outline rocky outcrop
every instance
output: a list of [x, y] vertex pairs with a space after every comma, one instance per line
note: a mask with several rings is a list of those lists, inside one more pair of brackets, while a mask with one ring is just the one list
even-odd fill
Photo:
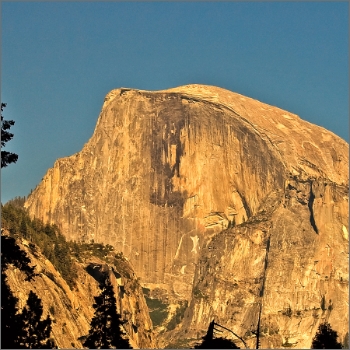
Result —
[[[348, 331], [348, 266], [346, 262], [348, 258], [348, 244], [346, 223], [343, 216], [348, 209], [347, 189], [319, 180], [304, 182], [293, 179], [287, 182], [285, 190], [272, 194], [255, 216], [251, 218], [245, 223], [216, 234], [203, 248], [194, 284], [191, 303], [186, 315], [182, 330], [176, 337], [192, 339], [204, 335], [205, 327], [213, 318], [218, 323], [224, 325], [245, 339], [250, 348], [256, 346], [256, 336], [252, 333], [257, 331], [260, 310], [260, 344], [261, 348], [279, 348], [284, 347], [309, 348], [320, 322], [328, 321], [337, 332], [343, 342]], [[312, 215], [310, 211], [310, 201], [314, 201]], [[237, 345], [243, 347], [242, 343], [236, 337]]]
[[[198, 85], [189, 85], [163, 91], [152, 92], [121, 88], [112, 91], [107, 95], [93, 135], [80, 153], [56, 161], [26, 202], [30, 214], [48, 222], [57, 224], [68, 239], [100, 242], [111, 244], [126, 255], [143, 283], [166, 285], [179, 298], [191, 301], [185, 320], [190, 337], [206, 328], [212, 316], [241, 333], [252, 325], [261, 304], [263, 324], [275, 333], [265, 338], [267, 347], [290, 343], [310, 346], [310, 337], [321, 317], [328, 317], [343, 337], [349, 314], [343, 310], [348, 295], [348, 144], [331, 132], [302, 120], [294, 114], [221, 88]], [[320, 311], [317, 319], [309, 309], [318, 307], [323, 297], [328, 309]]]
[[31, 265], [36, 267], [34, 273], [38, 275], [29, 282], [25, 280], [25, 275], [18, 269], [10, 265], [6, 272], [11, 290], [19, 300], [17, 305], [20, 310], [25, 306], [30, 290], [34, 291], [42, 301], [44, 318], [48, 313], [52, 320], [52, 330], [51, 335], [58, 347], [66, 349], [75, 348], [83, 348], [82, 343], [89, 332], [91, 319], [94, 315], [94, 297], [100, 295], [99, 278], [108, 275], [114, 287], [118, 311], [126, 322], [123, 327], [133, 348], [153, 348], [157, 346], [147, 306], [141, 288], [129, 263], [123, 258], [116, 259], [116, 264], [108, 265], [95, 256], [82, 263], [76, 262], [78, 276], [76, 287], [71, 289], [51, 263], [41, 253], [35, 245], [29, 244], [26, 240], [22, 239], [17, 241], [21, 249], [26, 252], [31, 261]]

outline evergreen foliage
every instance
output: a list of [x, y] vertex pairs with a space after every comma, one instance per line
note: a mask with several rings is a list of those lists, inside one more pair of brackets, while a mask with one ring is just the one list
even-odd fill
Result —
[[233, 341], [221, 337], [219, 338], [214, 338], [214, 329], [215, 323], [213, 320], [209, 325], [207, 333], [203, 338], [203, 339], [202, 343], [195, 345], [194, 349], [240, 349]]
[[110, 254], [114, 251], [114, 247], [109, 244], [105, 245], [101, 243], [96, 243], [92, 241], [91, 243], [78, 243], [74, 241], [72, 242], [68, 242], [70, 249], [72, 255], [77, 261], [82, 262], [84, 258], [88, 257], [95, 256], [109, 263], [113, 263], [113, 254]]
[[18, 310], [17, 306], [18, 298], [14, 297], [10, 289], [6, 280], [7, 277], [2, 266], [1, 277], [1, 320], [2, 318], [1, 326], [1, 335], [11, 335], [9, 336], [1, 336], [1, 349], [13, 349], [17, 348], [16, 338], [17, 330], [17, 319], [16, 314]]
[[[1, 148], [5, 147], [6, 143], [12, 139], [14, 135], [8, 131], [15, 123], [13, 120], [4, 120], [2, 114], [3, 110], [6, 106], [6, 104], [5, 103], [1, 103]], [[11, 163], [15, 163], [18, 159], [18, 155], [17, 154], [1, 150], [1, 168], [5, 167]]]
[[31, 262], [26, 253], [20, 249], [16, 242], [14, 238], [6, 235], [1, 235], [1, 265], [2, 273], [7, 269], [9, 264], [13, 265], [22, 271], [26, 274], [26, 280], [30, 281], [35, 275], [34, 272], [34, 267], [29, 265]]
[[27, 305], [23, 309], [21, 313], [18, 318], [18, 323], [20, 332], [18, 342], [18, 347], [28, 349], [45, 349], [54, 348], [55, 346], [54, 342], [50, 339], [51, 327], [51, 320], [49, 314], [46, 319], [42, 320], [41, 319], [43, 312], [43, 308], [40, 300], [34, 292], [30, 291], [29, 298], [28, 296]]
[[31, 280], [34, 276], [34, 267], [29, 266], [30, 260], [25, 253], [26, 252], [21, 251], [16, 243], [14, 238], [7, 236], [1, 235], [1, 320], [2, 318], [1, 327], [1, 333], [9, 335], [13, 334], [13, 337], [9, 336], [1, 338], [1, 348], [16, 348], [15, 337], [18, 331], [17, 317], [16, 315], [18, 311], [17, 305], [18, 299], [12, 293], [7, 282], [7, 277], [5, 273], [6, 270], [10, 264], [18, 268], [25, 273], [27, 281]]
[[[13, 294], [7, 282], [7, 276], [5, 272], [9, 265], [13, 265], [19, 269], [25, 274], [28, 281], [34, 278], [34, 267], [30, 265], [31, 261], [25, 252], [20, 249], [14, 238], [1, 234], [1, 336], [1, 348], [11, 349], [30, 348], [42, 348], [46, 349], [55, 347], [54, 341], [49, 339], [51, 331], [51, 320], [48, 314], [47, 320], [40, 321], [43, 311], [41, 301], [34, 292], [30, 292], [27, 302], [27, 305], [23, 308], [22, 313], [18, 313], [18, 299]], [[2, 112], [6, 104], [1, 103], [1, 148], [5, 147], [5, 144], [13, 138], [13, 134], [8, 131], [14, 124], [13, 120], [7, 121], [3, 119]], [[1, 150], [1, 168], [5, 167], [11, 163], [15, 163], [18, 158], [17, 154]], [[27, 235], [27, 226], [25, 221], [20, 223], [23, 235]], [[2, 208], [2, 225], [4, 220], [3, 207]], [[16, 203], [17, 207], [20, 204]]]
[[35, 218], [31, 219], [25, 209], [20, 206], [21, 201], [15, 198], [15, 200], [10, 201], [3, 206], [2, 211], [2, 227], [8, 229], [11, 235], [22, 237], [38, 246], [45, 257], [51, 262], [72, 289], [75, 285], [77, 276], [77, 270], [72, 259], [69, 244], [59, 230], [57, 226], [53, 225], [45, 224], [40, 220]]
[[14, 335], [12, 336], [1, 337], [1, 348], [16, 348], [17, 346], [16, 340], [18, 331], [17, 317], [16, 315], [18, 311], [17, 304], [18, 300], [11, 291], [7, 282], [7, 277], [5, 272], [9, 265], [11, 264], [20, 269], [26, 274], [26, 279], [31, 280], [34, 276], [34, 267], [29, 266], [30, 260], [24, 252], [19, 249], [15, 242], [14, 238], [7, 236], [1, 235], [1, 320], [2, 318], [1, 327], [1, 334]]
[[22, 196], [17, 196], [12, 199], [11, 199], [5, 204], [10, 205], [11, 205], [15, 207], [23, 209], [24, 208], [24, 204], [26, 200], [26, 198], [25, 196], [21, 197]]
[[53, 348], [55, 345], [53, 341], [49, 339], [51, 328], [51, 321], [49, 315], [45, 321], [40, 321], [42, 314], [41, 300], [31, 291], [26, 305], [21, 313], [18, 313], [18, 309], [17, 305], [18, 299], [14, 296], [9, 287], [5, 270], [11, 265], [20, 269], [26, 276], [26, 280], [31, 280], [35, 276], [34, 271], [34, 267], [30, 266], [31, 262], [25, 252], [20, 249], [13, 237], [2, 235], [1, 240], [2, 249], [1, 252], [2, 263], [1, 270], [1, 331], [2, 335], [1, 340], [1, 348], [11, 349], [26, 348]]
[[338, 342], [337, 339], [338, 336], [336, 331], [332, 330], [332, 329], [329, 323], [325, 322], [320, 324], [317, 332], [314, 338], [313, 339], [311, 347], [313, 349], [340, 349], [342, 348], [341, 343]]
[[123, 322], [119, 313], [117, 313], [116, 300], [111, 282], [107, 277], [100, 285], [102, 291], [100, 295], [95, 298], [95, 304], [92, 305], [95, 309], [95, 313], [91, 323], [91, 327], [88, 335], [83, 345], [88, 348], [93, 349], [109, 349], [114, 348], [131, 349], [131, 347], [128, 340], [123, 338], [124, 333], [121, 329]]
[[72, 289], [75, 286], [77, 278], [77, 270], [74, 261], [82, 262], [85, 258], [89, 258], [95, 256], [100, 258], [108, 263], [116, 263], [114, 255], [114, 250], [113, 246], [94, 242], [86, 243], [68, 242], [60, 232], [59, 228], [55, 225], [45, 224], [37, 218], [31, 219], [23, 206], [26, 197], [17, 197], [7, 202], [2, 208], [2, 227], [8, 229], [12, 237], [20, 237], [30, 241], [29, 246], [35, 251], [35, 245], [38, 246], [43, 255], [50, 261]]

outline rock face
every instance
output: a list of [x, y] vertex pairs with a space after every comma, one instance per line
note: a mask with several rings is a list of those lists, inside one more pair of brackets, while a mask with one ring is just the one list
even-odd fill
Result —
[[17, 305], [21, 311], [27, 300], [30, 290], [34, 291], [42, 301], [44, 319], [48, 313], [52, 321], [52, 329], [51, 336], [55, 341], [59, 348], [69, 349], [74, 348], [83, 348], [84, 336], [89, 335], [90, 323], [95, 311], [92, 305], [95, 303], [94, 297], [100, 295], [99, 282], [99, 277], [108, 274], [115, 291], [118, 311], [126, 322], [123, 327], [133, 348], [153, 348], [157, 346], [154, 335], [152, 324], [142, 290], [130, 265], [125, 259], [118, 259], [118, 266], [109, 266], [95, 256], [84, 263], [76, 263], [78, 278], [76, 287], [72, 290], [51, 263], [32, 244], [29, 248], [28, 242], [22, 239], [18, 243], [21, 249], [26, 252], [37, 275], [31, 282], [25, 281], [25, 275], [18, 269], [10, 265], [6, 272], [10, 288], [19, 301]]
[[[292, 346], [299, 348], [310, 348], [312, 339], [321, 321], [328, 321], [340, 336], [338, 340], [343, 342], [348, 329], [348, 253], [347, 230], [341, 218], [348, 211], [347, 191], [343, 188], [327, 182], [314, 180], [311, 184], [307, 182], [288, 181], [285, 190], [270, 196], [265, 204], [257, 214], [245, 223], [216, 234], [203, 248], [194, 284], [191, 303], [183, 325], [182, 337], [198, 338], [198, 330], [205, 330], [205, 326], [213, 319], [217, 322], [229, 328], [239, 335], [244, 336], [251, 349], [256, 343], [256, 338], [251, 332], [257, 330], [258, 318], [261, 307], [260, 329], [262, 333], [260, 340], [260, 348], [276, 348]], [[310, 188], [315, 195], [314, 214], [316, 218], [314, 224], [310, 223], [310, 211], [307, 204], [310, 199]], [[244, 346], [238, 341], [237, 346]]]
[[326, 317], [343, 338], [347, 330], [348, 267], [348, 143], [327, 130], [302, 120], [296, 115], [249, 98], [217, 87], [189, 85], [163, 91], [152, 92], [120, 88], [112, 91], [106, 97], [93, 136], [79, 153], [56, 161], [26, 202], [30, 214], [47, 222], [57, 224], [68, 239], [100, 242], [113, 245], [128, 257], [142, 282], [167, 285], [179, 298], [191, 301], [184, 322], [188, 338], [195, 337], [206, 328], [212, 318], [241, 335], [255, 323], [261, 306], [261, 324], [267, 332], [261, 341], [264, 346], [278, 347], [283, 344], [309, 347], [319, 321]]

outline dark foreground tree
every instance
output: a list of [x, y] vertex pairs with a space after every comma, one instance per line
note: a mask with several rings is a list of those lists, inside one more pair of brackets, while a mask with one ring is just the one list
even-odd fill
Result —
[[223, 337], [218, 338], [214, 338], [214, 327], [216, 323], [213, 320], [209, 325], [207, 333], [203, 338], [203, 339], [202, 343], [195, 345], [194, 349], [240, 349], [235, 343], [228, 339], [222, 338]]
[[6, 348], [10, 349], [18, 347], [19, 328], [18, 321], [18, 310], [17, 305], [18, 299], [13, 294], [8, 285], [5, 272], [9, 265], [11, 264], [18, 268], [25, 273], [27, 281], [31, 280], [34, 276], [34, 268], [29, 265], [30, 261], [25, 252], [22, 251], [16, 243], [14, 238], [5, 235], [1, 235], [1, 321], [1, 332], [3, 336], [1, 338], [1, 348]]
[[54, 348], [55, 344], [51, 339], [49, 339], [51, 331], [51, 320], [48, 314], [47, 319], [41, 320], [43, 309], [41, 301], [33, 291], [30, 291], [29, 298], [28, 296], [27, 305], [23, 309], [22, 313], [18, 317], [20, 329], [20, 335], [18, 341], [19, 348], [32, 349], [47, 349]]
[[35, 293], [30, 292], [27, 304], [23, 309], [22, 313], [18, 313], [18, 309], [17, 304], [18, 300], [13, 294], [9, 287], [6, 274], [5, 272], [9, 265], [12, 265], [24, 272], [28, 281], [34, 278], [34, 267], [30, 266], [30, 260], [24, 251], [19, 248], [14, 238], [3, 235], [1, 237], [1, 330], [1, 348], [6, 349], [33, 348], [53, 348], [55, 345], [49, 338], [51, 330], [51, 321], [49, 317], [46, 320], [40, 321], [42, 314], [41, 300], [37, 297]]
[[101, 294], [95, 298], [95, 304], [92, 305], [95, 309], [95, 313], [91, 322], [91, 326], [88, 337], [83, 344], [86, 347], [92, 349], [109, 349], [113, 348], [126, 349], [132, 349], [128, 340], [123, 338], [124, 333], [121, 328], [123, 322], [119, 313], [117, 313], [116, 300], [111, 282], [108, 277], [106, 280], [100, 284]]
[[17, 324], [17, 319], [16, 314], [18, 310], [17, 306], [18, 298], [14, 297], [7, 283], [6, 279], [7, 277], [2, 268], [1, 275], [1, 335], [1, 349], [13, 349], [17, 348], [17, 343], [16, 341], [18, 333]]
[[338, 342], [337, 339], [338, 336], [336, 331], [333, 331], [329, 323], [325, 322], [321, 324], [320, 324], [317, 332], [314, 338], [313, 339], [311, 348], [314, 349], [340, 349], [342, 348], [341, 343]]
[[[2, 114], [3, 110], [6, 106], [6, 104], [5, 103], [1, 103], [1, 149], [5, 147], [6, 143], [12, 139], [14, 135], [13, 134], [9, 132], [9, 129], [16, 123], [12, 120], [4, 120]], [[8, 164], [16, 162], [18, 158], [17, 154], [1, 150], [1, 168], [6, 167]]]

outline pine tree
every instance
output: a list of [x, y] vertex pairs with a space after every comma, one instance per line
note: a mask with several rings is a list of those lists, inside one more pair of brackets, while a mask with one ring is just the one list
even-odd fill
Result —
[[28, 281], [34, 278], [34, 267], [30, 266], [30, 260], [25, 252], [20, 249], [13, 237], [1, 235], [1, 256], [2, 260], [1, 273], [1, 331], [2, 335], [1, 340], [1, 348], [6, 349], [31, 348], [53, 348], [55, 345], [49, 338], [51, 330], [51, 321], [49, 317], [46, 320], [40, 321], [42, 310], [41, 300], [31, 291], [26, 305], [21, 313], [18, 313], [18, 309], [17, 304], [18, 300], [13, 294], [8, 285], [5, 271], [10, 264], [15, 266], [24, 272]]
[[41, 301], [33, 291], [30, 291], [29, 298], [28, 296], [27, 305], [23, 309], [22, 313], [18, 316], [18, 322], [21, 327], [20, 335], [18, 341], [19, 348], [34, 349], [46, 349], [55, 347], [53, 341], [49, 339], [51, 331], [51, 320], [48, 314], [47, 319], [41, 320], [43, 309]]
[[126, 334], [121, 329], [122, 323], [120, 314], [117, 313], [116, 300], [111, 282], [108, 277], [106, 280], [100, 284], [101, 294], [95, 298], [95, 304], [92, 305], [95, 309], [95, 313], [91, 323], [91, 327], [86, 340], [83, 344], [86, 347], [92, 349], [109, 349], [113, 348], [126, 349], [131, 349], [131, 347], [128, 340], [121, 337]]
[[218, 338], [214, 338], [214, 329], [215, 323], [213, 320], [209, 325], [207, 333], [202, 339], [203, 339], [202, 343], [195, 345], [194, 349], [240, 349], [235, 343], [228, 339], [222, 338], [223, 337]]
[[[6, 103], [1, 103], [1, 148], [4, 148], [7, 142], [9, 141], [13, 138], [13, 134], [8, 131], [15, 123], [13, 120], [4, 120], [2, 114], [3, 109], [6, 107]], [[1, 150], [1, 168], [5, 167], [11, 163], [15, 163], [18, 159], [18, 155], [17, 154]]]
[[[1, 272], [1, 320], [2, 318], [1, 327], [1, 332], [3, 336], [1, 337], [1, 349], [14, 349], [18, 347], [16, 341], [17, 337], [16, 333], [18, 332], [17, 323], [17, 318], [16, 314], [18, 310], [17, 305], [18, 299], [12, 293], [10, 289], [6, 280], [7, 276], [5, 274], [3, 269]], [[8, 336], [4, 336], [5, 334]]]
[[1, 327], [1, 333], [7, 335], [1, 337], [1, 348], [18, 348], [18, 333], [20, 329], [18, 323], [18, 317], [17, 313], [18, 311], [17, 304], [18, 300], [11, 291], [7, 282], [7, 277], [5, 273], [6, 270], [10, 264], [15, 266], [26, 274], [26, 280], [31, 280], [34, 276], [34, 268], [29, 265], [30, 261], [25, 252], [21, 251], [14, 238], [5, 235], [1, 235], [1, 320], [2, 318]]
[[34, 267], [30, 266], [31, 261], [28, 257], [26, 253], [20, 249], [20, 247], [16, 244], [16, 240], [12, 237], [4, 235], [1, 235], [1, 267], [2, 271], [6, 270], [9, 264], [13, 265], [22, 271], [26, 274], [26, 280], [30, 280], [35, 277], [34, 271]]
[[320, 324], [317, 332], [314, 338], [313, 339], [311, 348], [314, 349], [340, 349], [342, 348], [341, 343], [337, 342], [337, 338], [338, 336], [336, 331], [333, 331], [329, 323], [325, 322], [321, 324]]

